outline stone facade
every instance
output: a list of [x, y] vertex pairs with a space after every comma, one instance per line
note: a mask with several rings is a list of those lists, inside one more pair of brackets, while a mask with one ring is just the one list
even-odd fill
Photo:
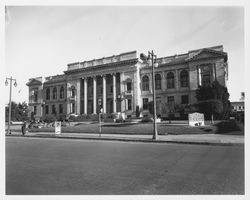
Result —
[[[138, 52], [134, 51], [103, 58], [87, 61], [68, 64], [68, 67], [64, 74], [45, 78], [44, 82], [40, 81], [35, 78], [30, 80], [27, 84], [29, 87], [29, 102], [30, 110], [34, 112], [34, 106], [40, 106], [35, 115], [38, 118], [47, 114], [53, 114], [57, 116], [70, 114], [73, 113], [77, 115], [84, 114], [96, 114], [100, 112], [101, 108], [104, 113], [111, 113], [124, 112], [128, 116], [132, 116], [136, 114], [136, 110], [139, 110], [142, 115], [146, 115], [149, 113], [148, 104], [152, 99], [152, 69], [151, 65], [140, 60]], [[199, 85], [212, 83], [212, 81], [216, 80], [225, 87], [226, 85], [228, 73], [227, 58], [227, 53], [224, 52], [222, 46], [206, 48], [190, 51], [185, 54], [164, 57], [155, 59], [159, 66], [155, 70], [155, 79], [157, 114], [163, 116], [173, 113], [177, 118], [179, 114], [176, 111], [176, 105], [188, 105], [196, 102], [195, 91]], [[40, 95], [38, 95], [37, 102], [33, 102], [34, 90], [38, 90]]]
[[42, 77], [38, 77], [36, 78], [31, 78], [27, 84], [27, 85], [29, 88], [29, 114], [31, 118], [31, 112], [32, 114], [32, 118], [39, 119], [43, 116], [43, 82]]

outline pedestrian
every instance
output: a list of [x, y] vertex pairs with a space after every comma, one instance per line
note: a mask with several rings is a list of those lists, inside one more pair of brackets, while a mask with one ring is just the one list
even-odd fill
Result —
[[26, 132], [26, 122], [25, 120], [22, 126], [22, 135], [25, 136]]

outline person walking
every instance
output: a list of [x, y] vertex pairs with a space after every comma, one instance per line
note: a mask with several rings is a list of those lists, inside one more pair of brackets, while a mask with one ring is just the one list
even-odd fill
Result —
[[25, 136], [26, 132], [26, 121], [24, 121], [24, 122], [21, 129], [22, 129], [22, 135]]

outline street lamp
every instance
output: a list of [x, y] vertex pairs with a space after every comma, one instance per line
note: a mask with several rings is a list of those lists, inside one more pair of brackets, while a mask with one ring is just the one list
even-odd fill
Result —
[[17, 83], [15, 78], [14, 80], [11, 76], [10, 78], [6, 78], [5, 84], [7, 87], [8, 83], [8, 79], [10, 82], [10, 87], [9, 102], [9, 116], [8, 125], [8, 129], [7, 134], [11, 134], [10, 129], [11, 114], [11, 102], [12, 88], [12, 81], [15, 81], [14, 84], [15, 87], [17, 87]]
[[152, 52], [148, 51], [148, 56], [146, 56], [146, 55], [142, 53], [141, 55], [140, 53], [140, 57], [142, 61], [146, 61], [149, 65], [150, 64], [149, 61], [151, 62], [152, 72], [152, 83], [153, 99], [153, 108], [154, 124], [154, 128], [153, 139], [155, 139], [155, 141], [158, 137], [157, 128], [157, 124], [156, 119], [157, 121], [156, 112], [156, 102], [155, 85], [155, 71], [154, 71], [157, 66], [158, 68], [158, 63], [156, 63], [156, 58], [157, 58], [153, 51], [154, 50], [150, 51]]

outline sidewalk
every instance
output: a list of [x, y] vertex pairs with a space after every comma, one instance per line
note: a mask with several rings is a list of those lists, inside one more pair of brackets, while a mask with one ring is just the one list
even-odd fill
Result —
[[[114, 134], [103, 134], [99, 135], [98, 133], [61, 133], [60, 135], [56, 135], [52, 132], [28, 132], [24, 137], [32, 137], [49, 138], [72, 139], [100, 140], [123, 141], [137, 142], [141, 142], [164, 143], [176, 143], [195, 144], [218, 145], [237, 145], [244, 144], [244, 136], [234, 135], [211, 134], [199, 134], [177, 135], [159, 135], [157, 140], [153, 140], [151, 135], [136, 135]], [[19, 136], [23, 137], [21, 132], [12, 132], [13, 134], [5, 136], [14, 136], [18, 137]]]

